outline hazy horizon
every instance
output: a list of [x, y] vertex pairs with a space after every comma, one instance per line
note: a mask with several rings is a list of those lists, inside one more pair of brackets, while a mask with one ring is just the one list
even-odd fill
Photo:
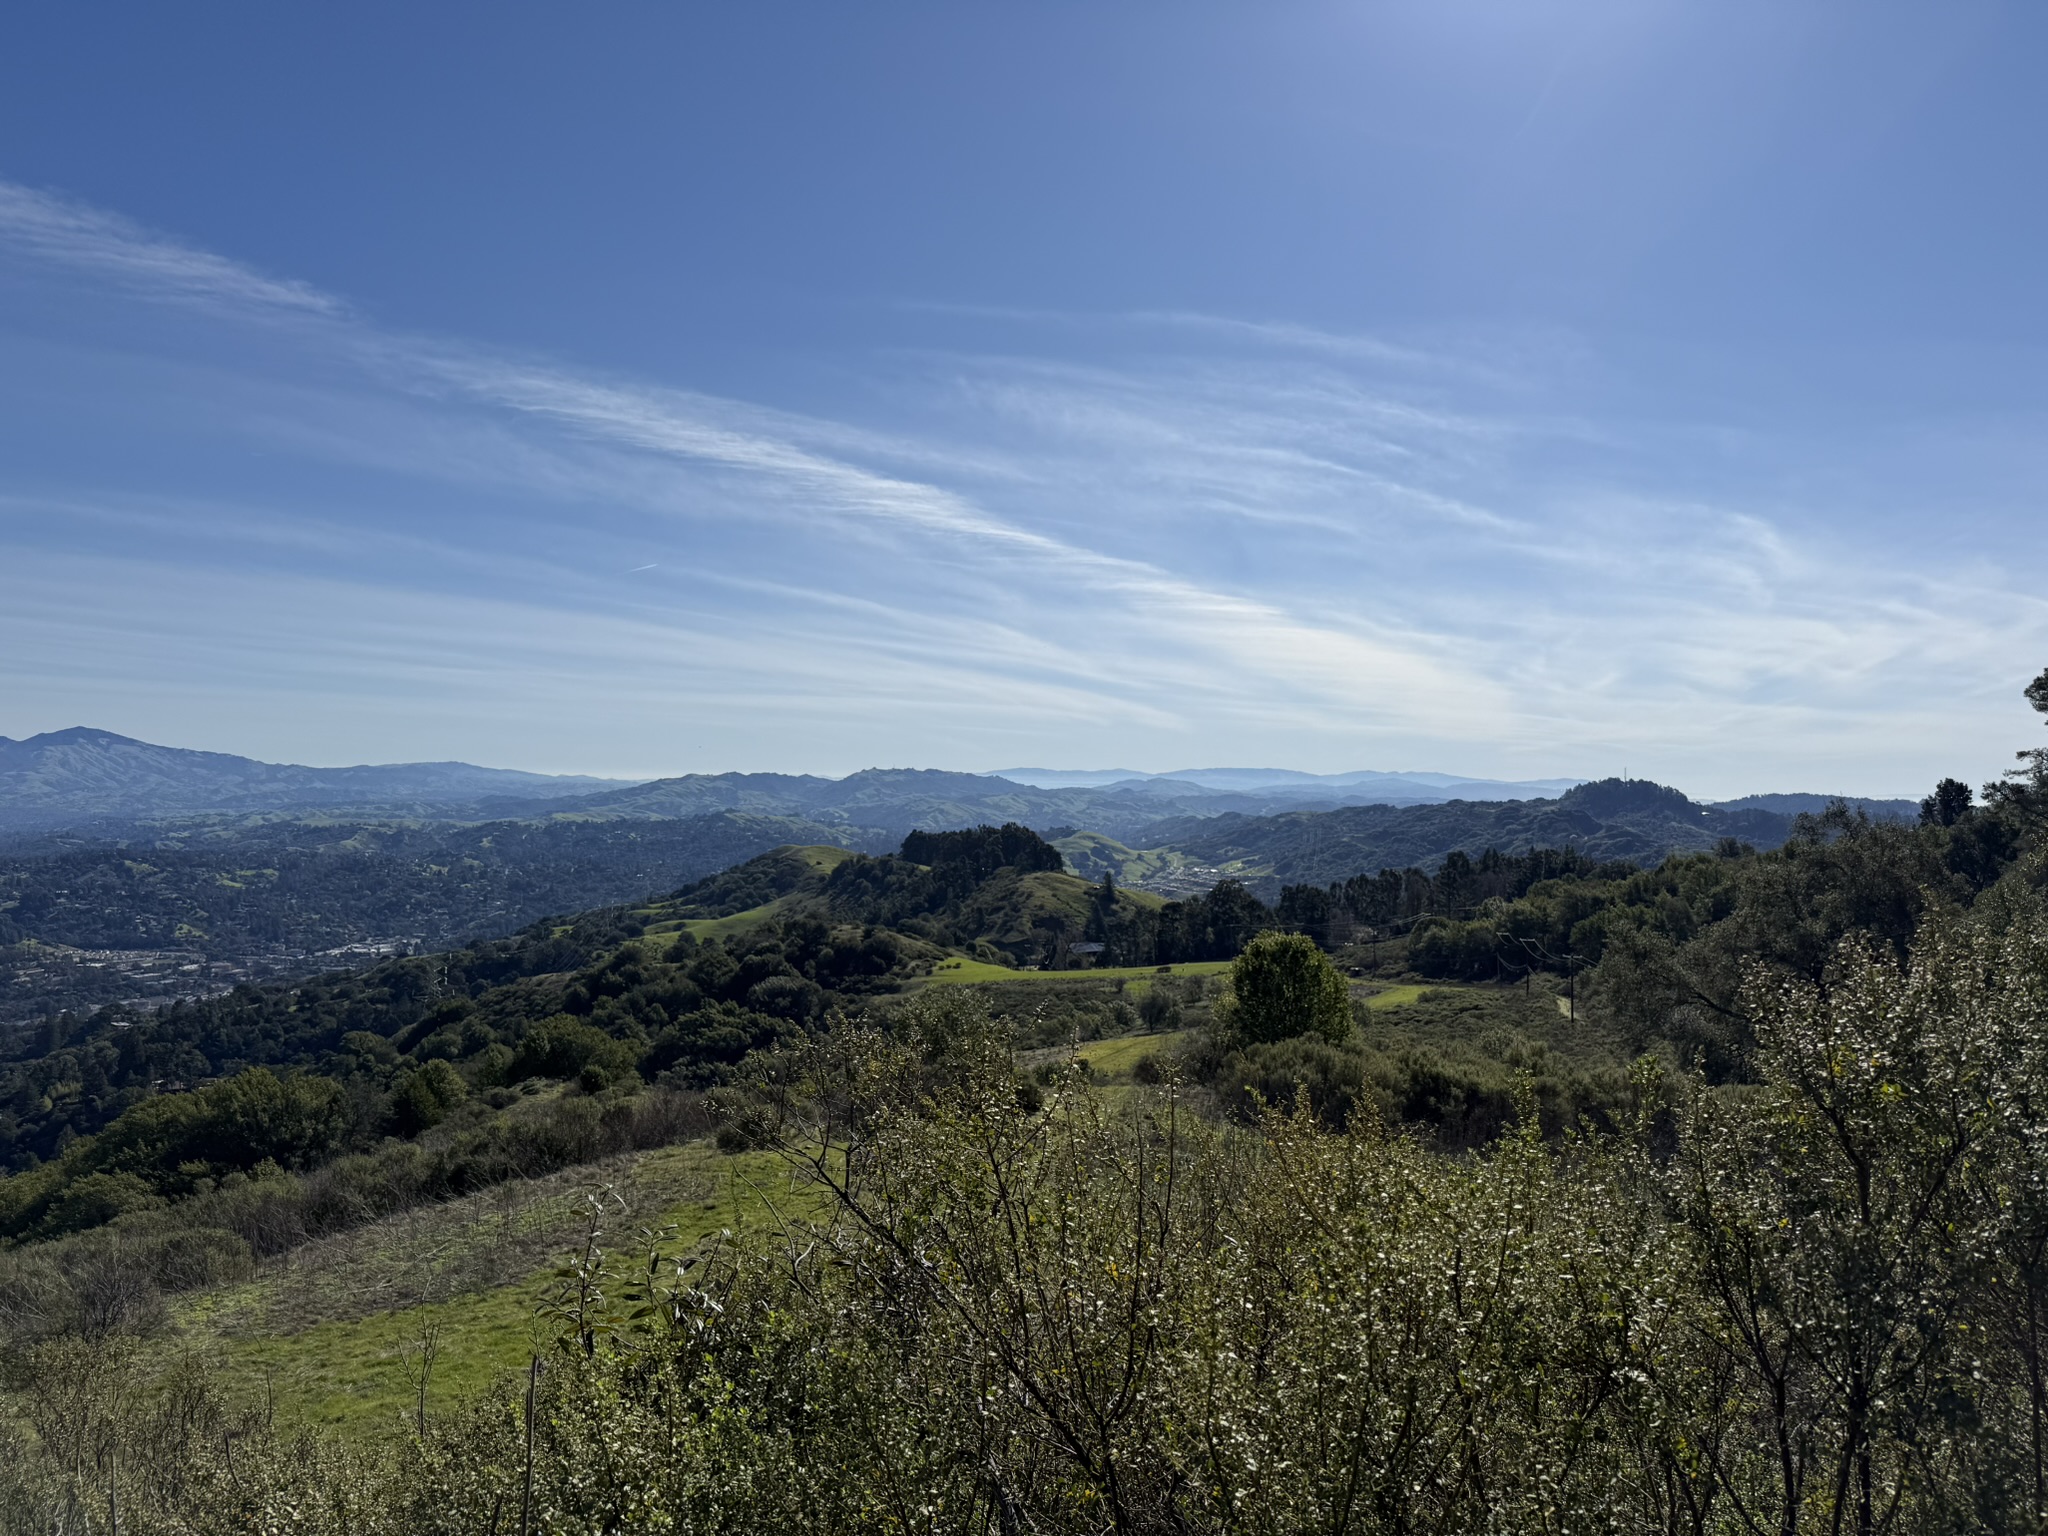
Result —
[[[839, 780], [860, 772], [928, 769], [1004, 778], [1036, 787], [1055, 787], [1034, 776], [1081, 786], [1134, 778], [1192, 778], [1198, 775], [1292, 775], [1311, 782], [1340, 780], [1352, 776], [1425, 783], [1436, 778], [1439, 789], [1460, 785], [1543, 788], [1549, 794], [1603, 777], [1629, 777], [1626, 768], [1620, 773], [1512, 780], [1425, 768], [1352, 768], [1326, 771], [1305, 770], [1282, 764], [1251, 766], [1177, 766], [1157, 769], [1014, 766], [1006, 768], [954, 767], [917, 763], [873, 763], [836, 771], [799, 767], [735, 767], [670, 769], [617, 773], [585, 773], [469, 759], [425, 759], [306, 762], [261, 758], [253, 760], [316, 769], [407, 766], [439, 762], [460, 762], [471, 766], [570, 777], [588, 777], [624, 786], [689, 775], [781, 774]], [[1703, 803], [1773, 794], [1848, 794], [1828, 785], [1753, 789], [1718, 797], [1687, 793]], [[50, 732], [29, 733], [18, 738], [0, 730], [0, 743], [21, 744], [42, 735], [74, 731], [103, 732], [133, 741], [144, 739], [103, 726], [77, 724]], [[148, 740], [145, 745], [209, 752], [227, 752], [227, 748]], [[1903, 800], [1919, 798], [1908, 790], [1894, 794], [1861, 795], [1854, 798]]]

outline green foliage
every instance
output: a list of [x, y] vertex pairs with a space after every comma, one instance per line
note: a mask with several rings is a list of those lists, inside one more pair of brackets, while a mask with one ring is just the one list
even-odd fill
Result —
[[310, 1168], [330, 1159], [347, 1144], [352, 1128], [350, 1110], [341, 1086], [328, 1078], [300, 1075], [281, 1078], [261, 1067], [198, 1091], [143, 1100], [96, 1137], [75, 1141], [60, 1159], [31, 1174], [0, 1181], [0, 1235], [49, 1235], [78, 1230], [191, 1193], [233, 1173]]
[[57, 1236], [107, 1224], [126, 1214], [162, 1206], [162, 1199], [143, 1178], [128, 1172], [93, 1172], [68, 1180], [53, 1193], [35, 1226], [39, 1234]]
[[1247, 946], [1231, 968], [1227, 1024], [1237, 1038], [1257, 1045], [1309, 1034], [1340, 1043], [1350, 1032], [1352, 1021], [1348, 986], [1319, 948], [1305, 935], [1273, 932], [1259, 935]]
[[[370, 1447], [293, 1438], [233, 1409], [191, 1372], [182, 1414], [164, 1415], [171, 1380], [133, 1369], [118, 1342], [43, 1344], [19, 1377], [39, 1440], [0, 1466], [0, 1529], [47, 1529], [66, 1502], [116, 1489], [137, 1532], [243, 1528], [362, 1533], [533, 1530], [1211, 1532], [1719, 1531], [1993, 1533], [2039, 1529], [2048, 1513], [2038, 1319], [2048, 1275], [2048, 915], [2014, 892], [1994, 912], [1929, 928], [1906, 965], [1867, 939], [1841, 946], [1818, 984], [1758, 973], [1744, 996], [1757, 1036], [1753, 1087], [1692, 1086], [1677, 1107], [1675, 1156], [1657, 1154], [1664, 1097], [1649, 1067], [1616, 1100], [1616, 1131], [1545, 1139], [1532, 1088], [1515, 1090], [1514, 1129], [1483, 1155], [1444, 1156], [1361, 1115], [1336, 1132], [1303, 1105], [1235, 1130], [1199, 1119], [1170, 1077], [1147, 1098], [1112, 1097], [1059, 1072], [1036, 1099], [1021, 1098], [1004, 1036], [956, 989], [906, 1008], [891, 1030], [839, 1028], [759, 1063], [748, 1076], [761, 1127], [819, 1198], [759, 1246], [718, 1238], [685, 1255], [656, 1230], [614, 1245], [597, 1218], [540, 1303], [545, 1330], [561, 1339], [522, 1393], [418, 1419]], [[1305, 1035], [1281, 1044], [1301, 1061], [1336, 1048]]]
[[57, 1155], [72, 1139], [92, 1135], [153, 1094], [167, 1096], [212, 1077], [232, 1077], [250, 1067], [317, 1072], [370, 1093], [384, 1093], [401, 1054], [480, 1051], [499, 1034], [515, 1041], [528, 1023], [560, 1011], [567, 975], [601, 960], [641, 932], [641, 920], [619, 909], [603, 909], [564, 923], [544, 923], [515, 936], [433, 957], [392, 960], [362, 973], [311, 978], [295, 985], [245, 986], [221, 998], [177, 1003], [142, 1021], [109, 1011], [87, 1020], [54, 1019], [38, 1030], [14, 1035], [12, 1059], [0, 1060], [0, 1160], [17, 1169]]
[[1232, 1040], [1218, 1031], [1203, 1032], [1178, 1054], [1178, 1065], [1189, 1081], [1203, 1084], [1231, 1117], [1253, 1124], [1268, 1107], [1290, 1113], [1304, 1109], [1333, 1130], [1364, 1126], [1405, 1127], [1440, 1149], [1487, 1148], [1516, 1125], [1525, 1108], [1533, 1111], [1541, 1134], [1554, 1139], [1589, 1124], [1609, 1131], [1625, 1123], [1637, 1090], [1609, 1039], [1558, 1014], [1547, 990], [1489, 989], [1424, 989], [1411, 1001], [1361, 1013], [1350, 1037], [1338, 1045], [1311, 1034], [1264, 1045]]
[[[27, 940], [89, 948], [195, 948], [204, 959], [274, 969], [279, 951], [318, 955], [342, 945], [406, 934], [433, 950], [460, 945], [481, 931], [502, 933], [554, 913], [575, 912], [633, 900], [792, 842], [872, 844], [873, 832], [782, 817], [727, 812], [672, 820], [536, 820], [461, 824], [321, 819], [173, 824], [83, 846], [76, 835], [0, 856], [0, 948]], [[7, 1007], [39, 995], [51, 1013], [68, 1006], [78, 1013], [134, 993], [133, 979], [90, 967], [42, 967], [35, 988], [8, 987]]]
[[784, 846], [756, 856], [694, 882], [676, 893], [677, 909], [688, 919], [722, 918], [764, 907], [793, 893], [810, 889], [846, 855], [840, 848]]
[[912, 864], [927, 866], [936, 871], [958, 871], [957, 878], [975, 884], [1000, 869], [1058, 872], [1065, 868], [1060, 853], [1034, 831], [1015, 823], [1006, 823], [1000, 827], [983, 826], [957, 831], [913, 831], [905, 838], [900, 851], [901, 859]]
[[444, 1060], [437, 1058], [402, 1076], [393, 1089], [391, 1117], [394, 1129], [402, 1136], [414, 1136], [440, 1123], [468, 1097], [468, 1088], [459, 1074]]
[[1849, 1530], [1876, 1530], [1903, 1499], [1936, 1517], [1943, 1490], [1971, 1529], [2035, 1529], [2048, 1505], [2039, 1429], [2045, 1408], [2038, 1323], [2043, 1274], [2039, 1082], [2048, 1030], [2048, 934], [2037, 920], [2004, 937], [1943, 923], [1924, 942], [1910, 971], [1868, 942], [1845, 943], [1825, 986], [1756, 976], [1748, 1006], [1757, 1021], [1758, 1091], [1738, 1100], [1696, 1091], [1668, 1190], [1701, 1282], [1726, 1321], [1712, 1358], [1749, 1416], [1747, 1431], [1703, 1443], [1715, 1479], [1789, 1529], [1817, 1503]]
[[1968, 785], [1951, 777], [1941, 780], [1933, 793], [1920, 802], [1920, 820], [1923, 825], [1953, 826], [1966, 817], [1972, 806], [1973, 794]]
[[[834, 1002], [894, 988], [906, 967], [907, 944], [895, 935], [796, 917], [710, 943], [639, 941], [641, 920], [610, 911], [438, 959], [397, 961], [360, 976], [261, 990], [168, 1010], [146, 1025], [98, 1019], [74, 1037], [55, 1031], [46, 1054], [4, 1069], [16, 1086], [13, 1113], [0, 1116], [0, 1140], [13, 1133], [19, 1174], [0, 1180], [0, 1235], [54, 1234], [106, 1221], [148, 1202], [185, 1199], [229, 1175], [267, 1163], [298, 1172], [369, 1147], [383, 1134], [416, 1137], [460, 1115], [484, 1113], [476, 1094], [535, 1079], [576, 1080], [588, 1093], [655, 1078], [689, 1089], [722, 1082], [750, 1052], [820, 1023]], [[255, 1054], [288, 1071], [260, 1065], [191, 1091], [155, 1091], [178, 1061], [194, 1076]], [[101, 1183], [65, 1195], [76, 1181], [99, 1173], [130, 1176], [140, 1185]], [[105, 1096], [87, 1100], [63, 1080], [71, 1073], [100, 1082]], [[483, 1152], [466, 1166], [517, 1172], [517, 1165]], [[34, 1147], [54, 1157], [48, 1171], [33, 1170]], [[537, 1166], [559, 1166], [548, 1149], [536, 1149]], [[516, 1144], [525, 1133], [515, 1125], [499, 1139]]]
[[517, 1082], [530, 1077], [573, 1078], [593, 1064], [613, 1074], [632, 1070], [638, 1055], [631, 1046], [590, 1025], [563, 1014], [537, 1023], [523, 1038], [507, 1070], [508, 1081]]
[[1221, 880], [1202, 897], [1170, 903], [1158, 912], [1151, 959], [1161, 964], [1234, 958], [1253, 938], [1273, 925], [1273, 914], [1237, 880]]

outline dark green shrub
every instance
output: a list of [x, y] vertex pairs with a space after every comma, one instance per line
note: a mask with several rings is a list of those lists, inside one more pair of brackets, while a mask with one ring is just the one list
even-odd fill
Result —
[[1312, 1033], [1332, 1042], [1341, 1041], [1351, 1032], [1352, 1018], [1348, 988], [1343, 978], [1312, 940], [1303, 934], [1267, 932], [1252, 940], [1232, 966], [1228, 1021], [1235, 1037], [1249, 1043], [1268, 1043]]
[[449, 1113], [468, 1097], [468, 1089], [461, 1077], [445, 1059], [435, 1058], [401, 1078], [393, 1092], [391, 1124], [397, 1134], [410, 1138], [442, 1122]]
[[514, 1082], [533, 1077], [573, 1078], [593, 1062], [612, 1074], [634, 1070], [637, 1053], [631, 1045], [615, 1039], [596, 1028], [563, 1014], [536, 1023], [521, 1041], [507, 1069], [507, 1081]]

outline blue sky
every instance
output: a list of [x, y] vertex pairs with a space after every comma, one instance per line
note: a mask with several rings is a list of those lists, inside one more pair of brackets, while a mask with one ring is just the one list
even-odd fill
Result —
[[928, 765], [1414, 767], [1511, 778], [1632, 771], [1709, 797], [1780, 788], [1918, 794], [1944, 772], [1982, 781], [2039, 731], [2017, 693], [2048, 659], [2048, 309], [2042, 304], [2048, 9], [2013, 5], [1149, 4], [12, 6], [0, 37], [0, 735], [90, 723], [170, 743], [316, 763], [441, 757], [595, 774]]

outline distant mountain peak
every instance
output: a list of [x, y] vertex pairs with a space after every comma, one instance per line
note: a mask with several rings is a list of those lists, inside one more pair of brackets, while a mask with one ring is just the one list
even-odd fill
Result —
[[43, 733], [23, 740], [22, 745], [57, 744], [78, 741], [100, 741], [123, 745], [148, 745], [140, 740], [101, 728], [81, 725]]

